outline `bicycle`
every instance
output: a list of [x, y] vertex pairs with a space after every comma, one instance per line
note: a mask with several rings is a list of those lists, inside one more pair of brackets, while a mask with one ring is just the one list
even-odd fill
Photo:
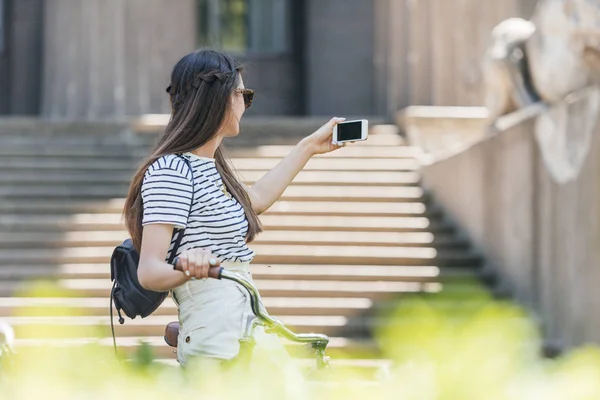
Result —
[[14, 333], [13, 329], [8, 325], [4, 323], [0, 322], [0, 372], [5, 368], [10, 365], [11, 362], [15, 353], [13, 349]]
[[[328, 368], [333, 369], [330, 363], [331, 359], [325, 354], [329, 339], [328, 335], [314, 333], [306, 334], [299, 334], [295, 333], [286, 327], [282, 322], [268, 314], [265, 308], [261, 307], [260, 296], [256, 287], [242, 275], [238, 273], [229, 271], [219, 266], [214, 266], [209, 269], [209, 277], [215, 279], [225, 279], [233, 281], [245, 288], [250, 296], [252, 311], [256, 317], [246, 328], [240, 342], [240, 352], [232, 361], [232, 363], [244, 363], [244, 365], [248, 365], [251, 359], [253, 349], [256, 343], [254, 337], [256, 327], [263, 326], [266, 333], [272, 333], [296, 343], [301, 343], [310, 346], [316, 360], [316, 370], [319, 371]], [[179, 322], [170, 322], [165, 329], [164, 341], [170, 346], [176, 348], [179, 331]], [[177, 265], [177, 259], [172, 264]], [[179, 267], [173, 267], [176, 269], [181, 270]]]

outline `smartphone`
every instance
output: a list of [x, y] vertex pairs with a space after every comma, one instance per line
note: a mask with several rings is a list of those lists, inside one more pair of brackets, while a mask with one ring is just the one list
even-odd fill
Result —
[[345, 121], [335, 125], [333, 130], [332, 141], [333, 144], [338, 144], [348, 142], [359, 141], [363, 141], [367, 139], [368, 133], [368, 120], [363, 119], [361, 120]]

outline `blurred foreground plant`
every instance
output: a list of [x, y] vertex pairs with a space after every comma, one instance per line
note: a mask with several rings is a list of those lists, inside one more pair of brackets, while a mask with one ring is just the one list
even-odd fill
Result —
[[524, 399], [564, 400], [600, 399], [600, 350], [595, 347], [580, 348], [557, 360], [546, 360], [539, 356], [540, 338], [534, 323], [522, 310], [513, 305], [483, 300], [472, 303], [439, 295], [437, 301], [413, 299], [403, 302], [401, 306], [381, 316], [385, 324], [375, 333], [384, 358], [392, 360], [391, 367], [381, 372], [377, 381], [371, 373], [341, 367], [321, 381], [306, 383], [298, 374], [295, 366], [277, 364], [268, 354], [258, 353], [250, 370], [232, 370], [224, 372], [207, 363], [197, 362], [184, 369], [154, 361], [151, 345], [142, 344], [128, 362], [116, 360], [111, 348], [97, 344], [66, 347], [49, 346], [27, 347], [18, 350], [13, 368], [3, 372], [0, 381], [0, 399], [28, 400], [33, 399], [162, 399], [172, 396], [208, 399], [335, 399], [475, 400]]

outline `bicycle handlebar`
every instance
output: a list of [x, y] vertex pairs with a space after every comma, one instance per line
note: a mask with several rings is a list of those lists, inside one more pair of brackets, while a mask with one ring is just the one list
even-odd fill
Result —
[[[260, 307], [260, 296], [256, 287], [241, 275], [237, 273], [229, 271], [219, 266], [221, 262], [217, 262], [217, 265], [210, 267], [208, 277], [215, 279], [226, 279], [237, 283], [244, 287], [249, 294], [251, 299], [251, 306], [254, 314], [265, 324], [267, 328], [288, 339], [294, 342], [301, 343], [308, 343], [318, 348], [325, 349], [329, 342], [329, 336], [322, 334], [297, 334], [288, 329], [283, 323], [267, 314], [264, 309]], [[173, 260], [173, 269], [182, 271], [182, 267], [178, 262], [178, 256]]]
[[[220, 261], [217, 260], [215, 265], [210, 267], [208, 276], [211, 278], [217, 279], [221, 279], [221, 274], [223, 270], [223, 269], [220, 265]], [[175, 257], [175, 258], [172, 263], [173, 269], [179, 271], [183, 271], [182, 267], [179, 262], [179, 257]]]

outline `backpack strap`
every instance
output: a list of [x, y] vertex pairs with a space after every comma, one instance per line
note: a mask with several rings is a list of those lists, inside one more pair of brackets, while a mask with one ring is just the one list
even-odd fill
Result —
[[[117, 284], [117, 273], [116, 268], [111, 264], [111, 278], [114, 282], [111, 290], [110, 299], [110, 317], [113, 345], [116, 356], [119, 358], [114, 327], [113, 305], [115, 289]], [[171, 265], [174, 260], [181, 244], [182, 239], [185, 233], [185, 229], [176, 228], [172, 235], [178, 235], [175, 243], [169, 254], [168, 261]], [[190, 215], [193, 207], [194, 199], [194, 177], [192, 164], [189, 159], [182, 155], [178, 154], [179, 157], [182, 158], [188, 167], [191, 175], [192, 195], [187, 221], [189, 224]], [[117, 310], [119, 317], [119, 323], [124, 324], [124, 319], [122, 316], [119, 307]]]
[[[185, 233], [185, 229], [177, 229], [177, 233], [178, 235], [175, 243], [170, 253], [168, 261], [169, 264], [172, 264], [176, 256], [178, 251], [181, 244], [182, 239]], [[188, 158], [182, 155], [177, 155], [185, 162], [189, 169], [191, 175], [192, 189], [192, 198], [191, 198], [189, 211], [187, 221], [189, 224], [189, 219], [192, 211], [194, 200], [194, 177], [192, 164]]]

